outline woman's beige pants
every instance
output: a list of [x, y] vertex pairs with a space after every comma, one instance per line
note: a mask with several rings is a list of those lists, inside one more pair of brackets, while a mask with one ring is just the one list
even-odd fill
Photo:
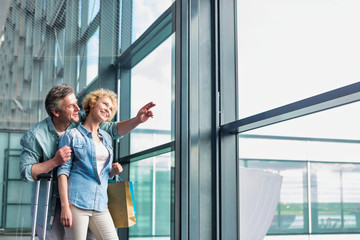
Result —
[[86, 240], [87, 233], [89, 228], [95, 236], [97, 240], [114, 240], [118, 238], [113, 221], [110, 214], [108, 210], [104, 212], [99, 212], [91, 210], [86, 210], [80, 209], [74, 206], [70, 206], [71, 208], [73, 218], [72, 229], [72, 235], [73, 239], [80, 240]]

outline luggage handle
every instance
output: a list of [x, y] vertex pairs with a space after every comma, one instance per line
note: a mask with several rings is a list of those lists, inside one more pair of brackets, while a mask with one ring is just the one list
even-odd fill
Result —
[[46, 229], [48, 212], [49, 194], [50, 194], [51, 182], [52, 175], [49, 173], [38, 174], [37, 177], [36, 192], [34, 208], [34, 213], [33, 220], [32, 233], [31, 240], [35, 239], [35, 232], [37, 215], [38, 201], [39, 197], [40, 183], [41, 179], [45, 179], [48, 181], [47, 184], [47, 191], [46, 196], [45, 209], [43, 227], [43, 236], [39, 237], [39, 239], [43, 239], [45, 240], [46, 236]]
[[51, 180], [52, 176], [50, 173], [44, 173], [37, 175], [37, 177], [38, 180], [44, 179], [47, 179], [49, 182]]

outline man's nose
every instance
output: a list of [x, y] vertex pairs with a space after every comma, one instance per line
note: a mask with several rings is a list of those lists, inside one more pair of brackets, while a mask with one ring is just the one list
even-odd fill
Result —
[[80, 109], [78, 105], [76, 104], [75, 103], [76, 109], [74, 110], [79, 111], [80, 111]]

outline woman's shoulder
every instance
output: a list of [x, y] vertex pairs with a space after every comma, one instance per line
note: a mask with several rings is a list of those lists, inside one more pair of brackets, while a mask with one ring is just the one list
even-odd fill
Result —
[[60, 138], [66, 140], [67, 138], [67, 141], [72, 141], [76, 139], [83, 139], [83, 137], [81, 133], [76, 129], [78, 128], [74, 128], [72, 129], [66, 130], [66, 131], [62, 137]]
[[110, 141], [111, 141], [112, 138], [111, 137], [109, 133], [101, 129], [99, 129], [99, 133], [105, 138]]
[[69, 129], [65, 131], [65, 135], [70, 136], [75, 136], [80, 135], [80, 133], [77, 128], [71, 128], [73, 129]]

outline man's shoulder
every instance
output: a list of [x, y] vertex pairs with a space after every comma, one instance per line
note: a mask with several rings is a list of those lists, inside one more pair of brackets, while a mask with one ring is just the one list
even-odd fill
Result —
[[49, 117], [42, 120], [31, 127], [24, 135], [25, 136], [33, 136], [35, 137], [39, 135], [49, 131], [48, 120]]
[[49, 129], [47, 117], [41, 121], [37, 123], [33, 126], [27, 131], [25, 133], [22, 137], [20, 141], [20, 143], [23, 147], [25, 146], [33, 148], [35, 148], [35, 146], [40, 146], [44, 144], [48, 144], [51, 143], [49, 135], [50, 134]]

